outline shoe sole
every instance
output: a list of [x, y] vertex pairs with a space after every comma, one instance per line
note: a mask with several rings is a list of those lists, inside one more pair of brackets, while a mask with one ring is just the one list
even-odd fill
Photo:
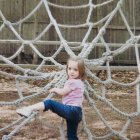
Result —
[[17, 114], [18, 114], [23, 117], [23, 116], [27, 118], [28, 116], [21, 114], [23, 113], [17, 112]]

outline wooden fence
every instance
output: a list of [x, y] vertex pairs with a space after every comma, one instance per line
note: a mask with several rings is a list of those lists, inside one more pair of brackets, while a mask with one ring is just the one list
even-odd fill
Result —
[[[0, 9], [8, 21], [12, 22], [16, 22], [25, 17], [30, 13], [39, 2], [41, 0], [0, 0]], [[42, 7], [29, 19], [25, 22], [19, 26], [15, 26], [15, 29], [20, 33], [22, 38], [29, 40], [33, 39], [48, 25], [50, 20], [48, 16], [44, 6], [40, 6]], [[107, 28], [104, 37], [105, 41], [110, 44], [111, 50], [118, 48], [121, 44], [126, 42], [130, 36], [119, 14], [119, 12], [113, 19], [110, 24]], [[63, 24], [81, 24], [86, 22], [87, 15], [89, 8], [74, 10], [62, 9], [51, 6], [50, 7], [52, 14], [58, 23]], [[123, 6], [123, 11], [128, 22], [132, 30], [136, 35], [140, 34], [140, 19], [139, 15], [140, 5], [140, 0], [125, 0]], [[56, 50], [60, 46], [59, 38], [54, 28], [53, 27], [40, 39], [44, 41], [37, 44], [35, 44], [40, 52], [46, 56], [51, 56]], [[0, 33], [0, 55], [10, 56], [15, 53], [18, 48], [21, 44], [17, 40], [17, 39], [9, 29], [5, 28]], [[66, 40], [74, 46], [79, 44], [72, 44], [72, 42], [81, 42], [85, 35], [88, 28], [72, 29], [67, 29], [61, 28], [62, 35]], [[135, 65], [136, 64], [134, 47], [132, 47], [122, 54], [118, 56], [114, 59], [112, 63], [116, 65], [125, 64]], [[114, 9], [118, 0], [102, 7], [96, 8], [93, 12], [91, 16], [90, 20], [95, 22], [101, 19]], [[19, 61], [23, 58], [27, 58], [23, 63], [30, 63], [29, 60], [33, 63], [37, 63], [38, 59], [29, 47], [25, 47], [25, 50], [21, 54], [17, 61]], [[85, 4], [89, 1], [85, 0], [52, 0], [49, 2], [55, 3], [61, 5], [78, 5]], [[96, 48], [90, 53], [89, 58], [97, 58], [101, 56], [104, 51], [104, 47], [98, 44]], [[89, 43], [96, 36], [100, 27], [99, 26], [93, 28], [91, 33], [88, 39]], [[63, 62], [67, 56], [65, 56], [65, 52], [62, 52], [59, 56], [59, 61]], [[98, 4], [104, 2], [104, 0], [94, 0], [93, 3]], [[0, 26], [3, 22], [0, 16]], [[113, 45], [113, 43], [118, 43], [118, 45]]]

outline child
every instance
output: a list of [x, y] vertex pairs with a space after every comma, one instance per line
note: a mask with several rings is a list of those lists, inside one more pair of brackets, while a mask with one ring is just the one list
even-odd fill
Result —
[[49, 99], [42, 102], [37, 103], [33, 105], [19, 109], [17, 109], [17, 113], [23, 116], [24, 116], [28, 117], [32, 112], [34, 110], [39, 110], [46, 111], [50, 109], [53, 112], [64, 118], [65, 118], [67, 126], [67, 134], [68, 140], [78, 140], [77, 133], [78, 125], [79, 123], [82, 119], [82, 107], [84, 88], [84, 82], [83, 82], [85, 78], [85, 68], [84, 61], [80, 58], [76, 57], [74, 58], [69, 58], [67, 63], [66, 70], [68, 77], [68, 79], [64, 85], [64, 87], [62, 88], [54, 88], [50, 89], [50, 92], [55, 92], [55, 93], [63, 96], [62, 99], [62, 103]]

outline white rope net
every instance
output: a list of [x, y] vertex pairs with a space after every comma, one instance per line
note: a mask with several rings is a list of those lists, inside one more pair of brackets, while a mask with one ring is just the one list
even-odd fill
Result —
[[[125, 134], [132, 120], [136, 117], [140, 115], [139, 87], [140, 77], [139, 75], [140, 71], [140, 63], [138, 49], [138, 43], [140, 39], [140, 35], [135, 35], [132, 31], [126, 19], [122, 9], [125, 0], [107, 0], [99, 4], [94, 4], [93, 0], [90, 0], [85, 4], [73, 6], [68, 6], [58, 5], [50, 2], [46, 0], [40, 0], [34, 9], [25, 17], [16, 22], [10, 22], [10, 20], [7, 20], [2, 11], [0, 11], [0, 17], [2, 20], [0, 27], [0, 32], [7, 28], [13, 33], [16, 39], [15, 40], [9, 39], [0, 39], [0, 42], [4, 43], [7, 42], [14, 42], [20, 45], [18, 50], [11, 56], [7, 57], [0, 55], [0, 61], [15, 69], [19, 73], [9, 73], [1, 70], [0, 75], [14, 79], [16, 83], [17, 91], [19, 98], [13, 101], [0, 101], [0, 106], [18, 106], [22, 103], [33, 98], [38, 97], [43, 94], [46, 94], [47, 98], [52, 98], [55, 94], [48, 94], [47, 91], [50, 87], [54, 86], [59, 87], [63, 86], [66, 79], [65, 66], [58, 61], [57, 57], [60, 53], [64, 51], [69, 56], [74, 56], [78, 55], [84, 59], [87, 66], [87, 74], [90, 79], [96, 82], [101, 88], [99, 92], [94, 88], [94, 84], [91, 84], [89, 80], [85, 81], [86, 90], [85, 91], [85, 97], [91, 107], [93, 111], [95, 111], [98, 117], [103, 123], [108, 130], [108, 134], [97, 136], [91, 132], [87, 125], [85, 116], [83, 116], [83, 126], [89, 140], [96, 139], [104, 140], [109, 139], [113, 136], [116, 136], [123, 140], [129, 140]], [[135, 51], [137, 66], [137, 70], [138, 72], [137, 77], [134, 81], [125, 83], [117, 81], [112, 78], [112, 73], [110, 67], [110, 62], [117, 56], [127, 51], [130, 47], [134, 47]], [[108, 93], [107, 88], [111, 84], [119, 86], [123, 88], [132, 87], [136, 89], [137, 97], [137, 111], [129, 113], [122, 111], [118, 108], [113, 105], [106, 97]], [[42, 7], [44, 7], [49, 18], [49, 24], [33, 39], [24, 39], [17, 29], [19, 27], [36, 13]], [[104, 35], [106, 33], [106, 29], [114, 18], [116, 14], [119, 14], [122, 19], [130, 37], [122, 44], [115, 50], [111, 50], [109, 43], [105, 42]], [[88, 12], [87, 17], [83, 23], [74, 22], [77, 24], [62, 24], [57, 21], [53, 15], [50, 7], [57, 8], [55, 9], [76, 10], [88, 8]], [[98, 108], [96, 104], [96, 100], [100, 101], [107, 105], [111, 110], [125, 119], [125, 122], [122, 128], [118, 131], [114, 129], [109, 125], [107, 121]], [[13, 62], [12, 60], [17, 57], [20, 53], [26, 49], [28, 47], [37, 55], [41, 58], [42, 62], [34, 69], [28, 69], [21, 66]], [[20, 81], [24, 82], [28, 80], [40, 80], [43, 79], [50, 81], [43, 87], [41, 91], [38, 91], [33, 94], [25, 96], [24, 95], [20, 86]], [[2, 140], [8, 140], [12, 138], [12, 136], [19, 132], [22, 127], [33, 118], [36, 116], [37, 112], [34, 112], [30, 117], [26, 118], [23, 117], [8, 125], [4, 127], [0, 128], [0, 132], [5, 130], [12, 126], [16, 126], [11, 133], [2, 137]], [[81, 42], [77, 41], [70, 42], [65, 39], [63, 35], [63, 30], [70, 29], [77, 30], [80, 28], [86, 28], [87, 30], [84, 35]], [[91, 20], [91, 16], [94, 9], [100, 7], [104, 8], [105, 5], [112, 4], [110, 3], [114, 3], [115, 7], [113, 7], [111, 12], [107, 15], [101, 19], [95, 22]], [[49, 56], [45, 56], [39, 51], [37, 46], [40, 44], [50, 44], [58, 44], [59, 46], [53, 54]], [[107, 78], [104, 80], [94, 74], [94, 67], [104, 65], [102, 64], [106, 64]], [[101, 57], [94, 59], [88, 59], [89, 55], [94, 49], [98, 45], [103, 46], [105, 50]], [[42, 40], [42, 37], [53, 27], [58, 37], [58, 41]], [[57, 71], [53, 71], [45, 73], [41, 71], [43, 67], [47, 62], [51, 62], [51, 65], [55, 65], [57, 67]], [[99, 30], [95, 37], [90, 41], [88, 39], [91, 33], [93, 28], [99, 26]], [[117, 46], [119, 44], [115, 43], [113, 44]]]

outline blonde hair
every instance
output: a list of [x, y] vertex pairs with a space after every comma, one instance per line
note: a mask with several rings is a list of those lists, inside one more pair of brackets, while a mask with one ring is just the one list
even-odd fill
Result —
[[83, 59], [79, 57], [71, 57], [67, 60], [66, 71], [67, 72], [68, 67], [68, 63], [71, 59], [71, 61], [75, 61], [78, 62], [78, 66], [79, 76], [78, 78], [82, 79], [80, 80], [85, 80], [86, 76], [85, 69], [85, 64]]

